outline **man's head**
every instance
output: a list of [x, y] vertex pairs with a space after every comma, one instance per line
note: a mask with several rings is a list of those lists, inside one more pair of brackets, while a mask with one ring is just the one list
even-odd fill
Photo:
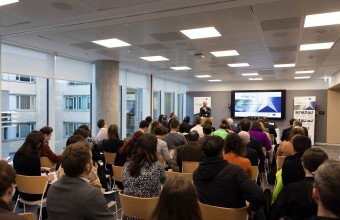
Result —
[[233, 125], [234, 123], [233, 119], [232, 118], [228, 118], [227, 121], [229, 125]]
[[107, 126], [107, 124], [104, 119], [99, 119], [97, 122], [98, 129], [99, 128], [103, 128]]
[[149, 123], [149, 125], [152, 121], [152, 117], [151, 116], [147, 116], [145, 119], [145, 121]]
[[314, 173], [321, 164], [328, 159], [328, 157], [327, 153], [323, 150], [319, 148], [310, 148], [305, 151], [302, 157], [303, 166], [306, 171], [307, 169], [310, 173]]
[[149, 124], [147, 121], [143, 120], [142, 120], [139, 125], [140, 130], [143, 130], [144, 131], [148, 128]]
[[4, 201], [8, 204], [10, 204], [12, 200], [12, 195], [14, 188], [15, 181], [16, 175], [16, 171], [5, 161], [0, 160], [0, 199]]
[[296, 119], [293, 123], [293, 127], [297, 126], [298, 127], [302, 127], [302, 122], [297, 120]]
[[207, 107], [207, 101], [204, 100], [203, 103], [203, 107]]
[[85, 142], [86, 140], [83, 136], [79, 135], [74, 135], [70, 136], [67, 140], [66, 145], [67, 146], [71, 144], [77, 143], [78, 142], [83, 141]]
[[338, 190], [340, 187], [340, 162], [333, 160], [329, 160], [320, 165], [315, 174], [314, 179], [313, 197], [318, 205], [318, 216], [331, 217], [340, 217], [340, 211], [339, 207], [340, 201], [340, 191]]
[[238, 133], [239, 136], [242, 140], [245, 145], [247, 145], [250, 141], [250, 134], [248, 132], [242, 131]]
[[217, 136], [211, 136], [207, 137], [203, 144], [202, 149], [203, 152], [206, 157], [211, 157], [222, 156], [223, 154], [223, 150], [225, 143], [225, 142], [221, 137]]
[[184, 122], [180, 124], [179, 127], [179, 132], [182, 133], [187, 133], [188, 130], [190, 130], [190, 127], [188, 123]]
[[68, 145], [63, 152], [62, 157], [62, 166], [64, 169], [65, 174], [70, 177], [77, 177], [82, 176], [87, 174], [91, 171], [92, 167], [92, 162], [91, 147], [88, 142], [83, 141], [81, 141], [76, 143]]
[[251, 124], [249, 120], [247, 118], [243, 118], [238, 125], [241, 131], [247, 131], [247, 133], [250, 129]]
[[177, 130], [179, 126], [179, 121], [177, 119], [173, 119], [171, 122], [170, 127], [172, 130]]
[[311, 142], [310, 138], [307, 137], [302, 135], [297, 135], [292, 138], [292, 140], [293, 148], [296, 153], [301, 153], [303, 154], [306, 150], [311, 148]]
[[212, 131], [212, 126], [209, 124], [205, 124], [203, 127], [203, 131], [204, 135], [211, 135]]
[[289, 123], [292, 127], [293, 125], [293, 124], [296, 119], [292, 118], [293, 119], [290, 119]]
[[262, 117], [262, 118], [264, 122], [265, 124], [266, 122], [266, 124], [270, 122], [268, 118], [265, 116]]
[[86, 130], [82, 128], [78, 128], [78, 129], [74, 131], [73, 135], [79, 135], [85, 138], [85, 139], [89, 136], [89, 132]]
[[187, 137], [188, 141], [192, 141], [197, 142], [199, 137], [199, 135], [197, 131], [191, 131], [189, 132]]
[[159, 136], [163, 136], [167, 134], [167, 129], [166, 128], [162, 126], [159, 126], [155, 128], [155, 135]]

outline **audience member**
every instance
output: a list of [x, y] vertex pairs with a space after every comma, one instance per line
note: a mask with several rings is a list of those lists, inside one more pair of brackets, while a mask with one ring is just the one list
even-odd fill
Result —
[[202, 220], [201, 213], [198, 203], [197, 196], [195, 190], [191, 182], [187, 179], [181, 176], [176, 176], [172, 177], [169, 177], [165, 183], [163, 188], [157, 205], [152, 215], [152, 220], [174, 220], [172, 219], [181, 220]]
[[205, 141], [207, 137], [211, 136], [212, 132], [213, 132], [212, 127], [210, 124], [207, 124], [203, 126], [203, 131], [204, 135], [203, 138], [199, 138], [198, 142], [202, 145]]
[[265, 116], [262, 117], [265, 128], [268, 129], [269, 134], [273, 135], [274, 137], [274, 144], [276, 144], [276, 140], [277, 134], [275, 128], [275, 126], [271, 124], [270, 123], [269, 119]]
[[293, 127], [294, 120], [295, 121], [297, 120], [293, 118], [289, 120], [289, 122], [290, 126], [287, 128], [283, 129], [281, 137], [281, 141], [288, 140], [289, 140], [290, 132]]
[[276, 153], [277, 156], [290, 156], [294, 154], [295, 153], [293, 147], [292, 142], [292, 138], [297, 135], [304, 135], [304, 134], [301, 128], [297, 127], [292, 129], [291, 128], [290, 136], [288, 141], [283, 141], [279, 146]]
[[150, 128], [151, 126], [150, 130], [150, 134], [155, 134], [155, 129], [160, 126], [162, 125], [157, 121], [153, 121], [155, 122], [152, 122]]
[[[170, 163], [172, 159], [173, 155], [172, 156], [169, 152], [169, 150], [167, 144], [164, 140], [167, 133], [167, 129], [162, 126], [158, 126], [155, 130], [155, 134], [157, 138], [157, 153], [159, 157], [164, 157], [164, 159], [168, 162], [166, 163]], [[173, 154], [173, 152], [171, 153]]]
[[22, 217], [17, 215], [12, 212], [12, 195], [14, 191], [15, 184], [16, 174], [15, 170], [5, 161], [0, 161], [0, 219], [7, 220], [24, 220], [26, 219]]
[[44, 136], [44, 142], [41, 156], [43, 156], [47, 157], [52, 161], [55, 163], [59, 162], [61, 160], [62, 156], [60, 155], [56, 155], [50, 148], [48, 144], [48, 142], [51, 138], [53, 130], [54, 129], [48, 126], [46, 126], [42, 128], [41, 127], [40, 131]]
[[168, 122], [167, 128], [171, 129], [170, 128], [170, 126], [173, 119], [179, 120], [178, 119], [178, 117], [175, 112], [171, 112], [169, 117], [170, 117], [169, 121]]
[[162, 126], [168, 129], [168, 116], [167, 115], [163, 115], [161, 123]]
[[250, 143], [250, 137], [249, 133], [244, 131], [240, 131], [238, 134], [240, 138], [241, 138], [243, 143], [246, 147], [245, 146], [246, 151], [246, 155], [245, 157], [250, 160], [251, 165], [254, 166], [258, 166], [259, 161], [258, 156], [256, 150], [255, 150], [251, 148], [246, 146]]
[[180, 124], [179, 127], [179, 133], [180, 133], [187, 139], [188, 132], [190, 132], [190, 128], [189, 124], [188, 124], [184, 122]]
[[190, 130], [192, 127], [190, 124], [190, 116], [185, 116], [183, 120], [183, 123], [187, 123], [189, 125], [189, 129], [188, 128], [187, 133], [191, 131]]
[[299, 127], [303, 130], [304, 134], [304, 135], [308, 137], [308, 129], [307, 128], [302, 126], [302, 122], [298, 120], [295, 120], [293, 124], [293, 129], [295, 127]]
[[211, 127], [213, 132], [216, 130], [214, 126], [213, 127], [213, 123], [211, 119], [210, 118], [206, 118], [202, 126], [203, 127], [205, 125], [209, 124]]
[[145, 133], [151, 133], [151, 126], [153, 122], [152, 117], [151, 116], [147, 116], [145, 119], [145, 120], [148, 124], [148, 128], [146, 129]]
[[158, 118], [158, 121], [160, 125], [162, 124], [163, 116], [165, 115], [161, 114], [160, 114]]
[[203, 160], [193, 174], [193, 180], [198, 196], [199, 201], [205, 204], [229, 208], [238, 208], [245, 207], [246, 205], [245, 201], [248, 201], [250, 210], [254, 211], [259, 210], [264, 202], [264, 195], [262, 191], [247, 175], [239, 166], [228, 163], [226, 160], [223, 160], [223, 149], [225, 142], [223, 139], [217, 136], [212, 136], [207, 138], [202, 148], [205, 156]]
[[201, 118], [199, 117], [195, 117], [193, 127], [189, 130], [192, 131], [197, 131], [199, 135], [200, 139], [201, 138], [204, 136], [203, 131], [203, 129], [201, 123]]
[[239, 134], [231, 134], [227, 137], [224, 149], [224, 154], [223, 158], [229, 162], [230, 164], [234, 164], [239, 166], [248, 174], [249, 178], [252, 178], [252, 166], [249, 160], [250, 159], [245, 158], [246, 153], [245, 146], [242, 140], [238, 135]]
[[177, 120], [173, 120], [170, 126], [171, 130], [170, 129], [170, 133], [167, 134], [165, 138], [165, 142], [167, 142], [169, 148], [171, 149], [175, 149], [179, 146], [186, 144], [187, 144], [187, 140], [186, 139], [182, 134], [178, 133], [177, 132], [179, 125], [179, 121]]
[[185, 161], [194, 161], [201, 162], [203, 159], [202, 148], [200, 144], [198, 143], [199, 135], [197, 132], [198, 131], [190, 131], [188, 135], [188, 143], [177, 148], [177, 157], [176, 157], [178, 168], [179, 166], [180, 173], [182, 170], [182, 162]]
[[164, 183], [166, 177], [164, 169], [162, 165], [158, 160], [157, 153], [157, 139], [155, 135], [147, 134], [143, 134], [137, 142], [135, 153], [131, 157], [124, 165], [123, 169], [122, 174], [124, 189], [124, 194], [137, 197], [156, 197], [160, 195], [161, 188], [161, 184]]
[[133, 153], [135, 149], [138, 139], [144, 134], [141, 130], [137, 130], [139, 131], [134, 132], [132, 138], [129, 139], [118, 151], [118, 155], [117, 155], [120, 159], [115, 161], [115, 165], [118, 166], [123, 166], [126, 162], [129, 156], [130, 157]]
[[[250, 136], [256, 138], [257, 138], [261, 145], [261, 146], [265, 148], [267, 152], [268, 151], [271, 150], [272, 147], [268, 138], [266, 134], [266, 133], [263, 132], [260, 122], [254, 121], [252, 124], [251, 128], [249, 132]], [[269, 157], [269, 154], [267, 154], [266, 157]]]
[[234, 120], [232, 118], [228, 118], [227, 121], [229, 125], [230, 129], [231, 130], [235, 133], [238, 133], [240, 131], [238, 127], [234, 125]]
[[313, 190], [313, 198], [316, 202], [318, 206], [317, 217], [313, 217], [309, 220], [317, 220], [336, 219], [340, 219], [340, 211], [339, 207], [340, 201], [340, 194], [338, 190], [340, 187], [340, 161], [330, 160], [320, 166], [317, 170], [314, 177], [315, 178], [315, 182]]
[[[119, 129], [117, 125], [115, 124], [110, 124], [107, 130], [108, 134], [107, 133], [108, 139], [104, 139], [101, 143], [101, 147], [100, 148], [104, 150], [102, 151], [113, 153], [117, 153], [120, 148], [124, 145], [124, 143], [121, 139], [120, 141], [119, 133]], [[119, 161], [119, 156], [118, 158], [116, 154], [116, 158], [115, 160]], [[117, 162], [116, 162], [114, 163], [119, 163]]]
[[108, 208], [107, 203], [101, 191], [88, 183], [87, 177], [92, 169], [91, 152], [91, 148], [87, 142], [83, 141], [67, 146], [63, 153], [62, 165], [65, 173], [61, 178], [50, 187], [47, 199], [47, 208], [49, 219], [53, 220], [76, 219], [114, 219]]
[[109, 138], [107, 136], [107, 124], [105, 120], [104, 119], [100, 119], [97, 121], [97, 125], [99, 129], [99, 133], [98, 131], [96, 138], [97, 144], [98, 144], [105, 139]]
[[[50, 169], [45, 167], [41, 167], [40, 161], [40, 157], [42, 146], [44, 141], [44, 137], [42, 133], [38, 131], [31, 131], [27, 136], [23, 144], [15, 154], [13, 161], [13, 165], [17, 173], [21, 175], [32, 176], [41, 176], [41, 172], [49, 173]], [[20, 196], [25, 200], [30, 201], [39, 200], [41, 199], [41, 195], [34, 194], [30, 194], [19, 192]], [[54, 177], [53, 172], [47, 176], [48, 181], [52, 181]]]
[[309, 219], [313, 215], [317, 215], [317, 206], [312, 197], [312, 192], [314, 183], [314, 179], [313, 175], [317, 169], [322, 163], [328, 159], [328, 155], [320, 148], [312, 148], [305, 151], [302, 157], [302, 164], [306, 174], [303, 180], [288, 184], [287, 186], [283, 188], [278, 197], [273, 205], [271, 213], [271, 219], [275, 220], [283, 216], [298, 220], [301, 219]]
[[226, 140], [227, 136], [228, 136], [228, 134], [226, 130], [228, 127], [227, 123], [226, 125], [225, 122], [221, 122], [220, 127], [219, 125], [219, 129], [218, 129], [212, 133], [212, 136], [218, 136], [225, 140]]

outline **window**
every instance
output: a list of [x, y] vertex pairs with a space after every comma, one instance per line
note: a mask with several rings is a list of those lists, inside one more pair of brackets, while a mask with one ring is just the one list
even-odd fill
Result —
[[67, 83], [69, 84], [67, 85], [72, 86], [79, 86], [90, 85], [90, 83], [80, 82], [71, 81]]
[[16, 75], [16, 81], [25, 82], [34, 83], [35, 81], [35, 77], [29, 76]]
[[127, 88], [126, 93], [126, 111], [127, 115], [126, 130], [126, 137], [131, 137], [131, 136], [139, 127], [139, 122], [143, 120], [142, 115], [142, 110], [143, 100], [142, 95], [143, 89], [137, 89]]
[[174, 104], [175, 100], [175, 93], [171, 93], [165, 92], [164, 95], [164, 114], [168, 116], [169, 117], [171, 112], [174, 112], [175, 110]]
[[16, 98], [16, 109], [29, 110], [34, 110], [35, 108], [35, 96], [21, 95], [17, 95]]
[[159, 91], [154, 91], [153, 94], [153, 120], [156, 121], [161, 113], [161, 92]]
[[35, 129], [35, 123], [19, 123], [21, 124], [17, 124], [16, 129], [16, 138], [23, 139], [25, 139], [28, 134], [33, 130]]
[[18, 75], [6, 73], [2, 73], [2, 77], [1, 77], [3, 81], [11, 81], [18, 82], [31, 83], [35, 83], [35, 77], [31, 76]]
[[64, 122], [64, 128], [65, 134], [64, 132], [64, 137], [68, 137], [73, 135], [74, 131], [77, 130], [80, 125], [85, 125], [90, 126], [89, 123], [85, 123], [73, 122]]
[[182, 93], [180, 94], [178, 94], [177, 97], [178, 97], [177, 100], [178, 104], [177, 102], [177, 110], [178, 118], [181, 122], [182, 121], [184, 117], [183, 113], [184, 109], [183, 105], [184, 107], [184, 94]]
[[90, 96], [65, 96], [65, 109], [68, 110], [90, 110], [91, 105], [90, 100]]

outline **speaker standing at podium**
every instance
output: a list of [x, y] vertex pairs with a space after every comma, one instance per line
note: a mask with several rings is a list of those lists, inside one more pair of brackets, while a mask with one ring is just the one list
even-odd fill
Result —
[[200, 108], [200, 112], [199, 116], [202, 117], [210, 117], [211, 115], [211, 108], [207, 106], [207, 101], [203, 101], [203, 107]]

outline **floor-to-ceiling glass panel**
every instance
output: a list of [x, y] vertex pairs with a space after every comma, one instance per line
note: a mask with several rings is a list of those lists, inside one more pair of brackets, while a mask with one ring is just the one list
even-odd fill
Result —
[[47, 79], [43, 78], [6, 73], [2, 73], [1, 90], [2, 107], [1, 112], [2, 134], [2, 153], [1, 158], [6, 157], [9, 155], [13, 156], [16, 151], [20, 148], [29, 132], [33, 130], [38, 130], [42, 127], [47, 125]]
[[178, 94], [177, 97], [178, 97], [177, 100], [177, 112], [178, 118], [181, 122], [183, 120], [184, 116], [183, 112], [184, 100], [184, 94], [182, 93], [180, 94]]
[[170, 93], [166, 92], [164, 94], [164, 114], [168, 116], [169, 117], [171, 112], [174, 112], [175, 111], [174, 106], [174, 98], [175, 94], [174, 93]]
[[153, 120], [156, 121], [161, 113], [161, 92], [159, 91], [153, 91]]
[[[56, 124], [54, 133], [55, 137], [56, 153], [59, 154], [66, 145], [67, 138], [71, 136], [78, 127], [83, 124], [90, 126], [90, 119], [91, 97], [90, 98], [91, 90], [91, 84], [87, 83], [61, 80], [56, 80], [55, 84], [56, 106], [55, 116], [56, 120]], [[96, 134], [92, 134], [92, 136], [96, 136]]]
[[127, 113], [126, 122], [126, 137], [131, 137], [134, 131], [138, 130], [139, 126], [139, 122], [142, 120], [142, 107], [143, 103], [142, 94], [142, 89], [137, 89], [127, 88], [126, 93], [126, 115]]

